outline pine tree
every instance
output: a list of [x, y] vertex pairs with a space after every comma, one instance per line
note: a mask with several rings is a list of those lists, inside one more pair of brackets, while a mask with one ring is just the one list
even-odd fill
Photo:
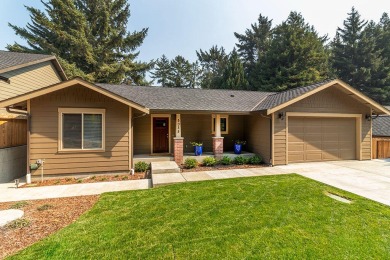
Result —
[[246, 75], [247, 75], [249, 83], [252, 89], [261, 89], [261, 79], [258, 78], [261, 72], [261, 64], [265, 61], [265, 57], [269, 50], [272, 39], [272, 20], [270, 20], [266, 17], [260, 14], [258, 19], [258, 23], [251, 24], [251, 28], [246, 30], [244, 34], [234, 33], [235, 36], [238, 40], [240, 42], [236, 44], [238, 51], [239, 55], [242, 59]]
[[193, 87], [192, 85], [191, 87], [192, 72], [192, 68], [191, 63], [182, 56], [178, 55], [174, 59], [170, 61], [170, 69], [168, 79], [168, 83], [167, 81], [166, 86], [171, 87], [181, 87], [186, 88]]
[[228, 56], [225, 52], [224, 47], [212, 46], [209, 51], [204, 51], [201, 49], [196, 52], [201, 69], [200, 78], [200, 84], [202, 88], [221, 88], [221, 80], [223, 76], [223, 72], [228, 60]]
[[169, 79], [169, 74], [171, 70], [170, 63], [169, 59], [164, 55], [162, 55], [162, 57], [156, 61], [154, 69], [151, 73], [151, 78], [156, 79], [157, 79], [157, 83], [161, 84], [162, 87], [166, 87]]
[[333, 68], [335, 69], [337, 76], [349, 84], [381, 103], [385, 103], [390, 101], [390, 64], [386, 55], [389, 49], [387, 40], [386, 29], [387, 20], [386, 15], [382, 16], [381, 22], [377, 25], [372, 21], [369, 22], [362, 20], [360, 15], [356, 9], [352, 8], [351, 13], [349, 13], [347, 18], [344, 22], [344, 28], [338, 28], [336, 36], [332, 43], [332, 48]]
[[236, 50], [234, 48], [233, 50], [229, 56], [229, 59], [226, 67], [223, 74], [223, 77], [221, 85], [223, 89], [229, 89], [244, 90], [248, 88], [248, 82], [245, 76], [244, 68]]
[[67, 74], [70, 78], [78, 76], [97, 82], [120, 83], [125, 81], [135, 84], [142, 83], [145, 71], [149, 69], [151, 64], [135, 61], [139, 53], [135, 51], [142, 43], [147, 34], [148, 29], [144, 29], [131, 33], [127, 32], [128, 20], [130, 16], [130, 6], [126, 0], [50, 0], [44, 2], [45, 12], [32, 7], [27, 7], [32, 21], [24, 28], [9, 24], [16, 34], [27, 40], [28, 47], [17, 43], [6, 47], [11, 51], [37, 53], [54, 54], [58, 57]]
[[353, 7], [346, 20], [343, 23], [345, 28], [338, 28], [335, 38], [332, 43], [332, 65], [338, 77], [353, 86], [363, 91], [364, 89], [364, 83], [365, 79], [362, 77], [364, 73], [364, 68], [361, 63], [364, 59], [363, 54], [361, 41], [362, 41], [364, 27], [367, 25], [367, 21], [362, 20], [360, 15], [357, 10]]
[[262, 89], [273, 91], [281, 91], [297, 87], [311, 84], [325, 79], [329, 77], [328, 52], [324, 45], [326, 41], [326, 37], [319, 36], [315, 29], [311, 25], [307, 24], [301, 14], [294, 12], [290, 12], [288, 19], [273, 29], [273, 38], [268, 51], [265, 56], [265, 62], [260, 64], [260, 76]]

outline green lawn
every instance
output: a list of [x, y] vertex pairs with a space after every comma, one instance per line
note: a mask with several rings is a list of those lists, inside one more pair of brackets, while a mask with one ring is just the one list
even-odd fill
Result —
[[[95, 206], [75, 223], [57, 233], [17, 254], [11, 259], [102, 259], [124, 259], [167, 258], [186, 259], [257, 258], [366, 259], [374, 258], [379, 259], [390, 258], [390, 207], [385, 206], [296, 175], [274, 176], [221, 180], [179, 184], [141, 191], [135, 191], [105, 194]], [[351, 205], [339, 202], [324, 195], [327, 190], [350, 198], [354, 201]]]

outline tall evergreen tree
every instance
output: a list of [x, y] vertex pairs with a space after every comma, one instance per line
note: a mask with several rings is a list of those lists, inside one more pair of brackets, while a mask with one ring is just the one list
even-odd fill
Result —
[[369, 22], [362, 20], [360, 14], [354, 7], [344, 22], [344, 28], [338, 28], [336, 36], [332, 43], [332, 64], [337, 76], [349, 84], [358, 89], [379, 102], [384, 103], [389, 101], [390, 95], [390, 65], [386, 56], [386, 50], [388, 43], [385, 43], [386, 33], [385, 34], [386, 15], [382, 16], [381, 22], [377, 25], [373, 21]]
[[201, 69], [200, 84], [202, 88], [221, 88], [221, 81], [223, 76], [223, 72], [228, 60], [228, 56], [225, 52], [224, 47], [212, 46], [209, 51], [204, 51], [201, 49], [196, 52]]
[[161, 84], [162, 87], [166, 87], [168, 83], [169, 79], [169, 74], [171, 70], [170, 63], [169, 59], [164, 55], [162, 55], [162, 57], [158, 59], [155, 63], [154, 69], [151, 73], [151, 78], [153, 79], [157, 79], [157, 83]]
[[167, 83], [166, 86], [171, 87], [182, 87], [186, 88], [193, 87], [192, 85], [191, 87], [191, 82], [193, 74], [192, 73], [192, 67], [191, 63], [182, 56], [178, 55], [174, 59], [170, 61], [170, 70]]
[[244, 68], [242, 63], [236, 50], [234, 48], [233, 50], [229, 56], [229, 59], [226, 67], [224, 71], [221, 86], [225, 89], [229, 89], [244, 90], [248, 88], [248, 82], [245, 76]]
[[343, 22], [344, 26], [343, 28], [338, 28], [336, 35], [332, 43], [332, 65], [338, 77], [355, 87], [356, 87], [363, 91], [364, 89], [364, 78], [361, 77], [364, 73], [364, 68], [362, 65], [362, 61], [364, 60], [362, 48], [362, 44], [363, 30], [367, 23], [367, 21], [362, 20], [360, 15], [357, 10], [353, 7], [346, 20]]
[[273, 31], [273, 38], [268, 51], [265, 56], [265, 62], [260, 64], [260, 85], [264, 89], [272, 91], [281, 91], [296, 87], [303, 86], [326, 79], [329, 75], [328, 56], [328, 51], [324, 45], [326, 41], [326, 37], [321, 37], [313, 27], [306, 23], [301, 14], [296, 12], [291, 12], [286, 20], [276, 27]]
[[135, 61], [139, 53], [135, 51], [142, 43], [147, 34], [148, 29], [144, 29], [131, 33], [127, 31], [128, 20], [130, 16], [130, 6], [126, 0], [49, 0], [43, 3], [45, 7], [45, 12], [32, 7], [27, 7], [32, 21], [24, 28], [9, 24], [16, 34], [27, 40], [28, 47], [17, 43], [6, 47], [11, 51], [52, 54], [56, 54], [69, 77], [80, 76], [98, 82], [120, 83], [124, 81], [136, 84], [142, 83], [145, 71], [149, 69], [150, 63], [139, 62]]
[[251, 24], [251, 28], [247, 29], [244, 34], [234, 33], [235, 37], [238, 39], [238, 43], [236, 45], [238, 49], [238, 52], [243, 62], [244, 68], [250, 85], [252, 89], [257, 89], [261, 88], [260, 83], [259, 77], [261, 66], [265, 59], [265, 57], [269, 50], [272, 39], [272, 20], [270, 20], [266, 17], [260, 14], [258, 19], [258, 23]]

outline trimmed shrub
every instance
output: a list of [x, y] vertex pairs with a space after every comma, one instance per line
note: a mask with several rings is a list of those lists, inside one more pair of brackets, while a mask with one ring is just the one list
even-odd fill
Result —
[[256, 165], [258, 165], [262, 163], [262, 157], [258, 155], [254, 155], [253, 157], [249, 158], [249, 164]]
[[224, 165], [228, 165], [232, 164], [232, 160], [231, 158], [227, 156], [223, 156], [219, 162], [220, 164]]
[[42, 205], [38, 207], [37, 208], [38, 211], [44, 211], [49, 209], [54, 208], [54, 206], [50, 204], [46, 204]]
[[196, 159], [192, 158], [187, 158], [184, 163], [185, 168], [189, 169], [197, 167], [198, 163], [198, 161]]
[[134, 168], [135, 172], [147, 172], [145, 171], [149, 170], [150, 166], [150, 164], [143, 161], [138, 162], [136, 163]]
[[234, 158], [234, 164], [238, 165], [242, 165], [247, 163], [248, 160], [244, 157], [242, 156], [238, 156]]
[[6, 225], [5, 227], [9, 229], [19, 229], [21, 228], [30, 226], [31, 222], [27, 219], [23, 218], [19, 218], [21, 219], [17, 219], [7, 224]]
[[213, 157], [207, 157], [205, 158], [204, 158], [202, 162], [203, 166], [214, 166], [216, 163], [217, 162], [215, 158]]
[[20, 209], [28, 205], [28, 202], [24, 201], [20, 201], [18, 202], [17, 202], [13, 204], [8, 208], [10, 209]]

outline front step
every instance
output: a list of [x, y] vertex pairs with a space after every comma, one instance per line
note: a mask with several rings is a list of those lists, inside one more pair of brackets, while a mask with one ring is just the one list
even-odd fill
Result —
[[151, 162], [151, 172], [153, 177], [153, 174], [175, 173], [180, 173], [181, 171], [176, 162], [172, 161], [163, 161], [159, 162]]

